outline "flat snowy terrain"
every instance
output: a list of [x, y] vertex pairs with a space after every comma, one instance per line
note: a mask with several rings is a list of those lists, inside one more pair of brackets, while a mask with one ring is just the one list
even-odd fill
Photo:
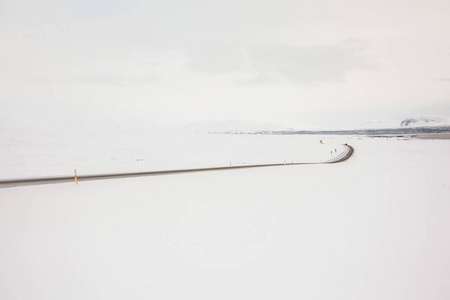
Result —
[[164, 133], [142, 136], [122, 135], [129, 143], [100, 135], [90, 141], [57, 135], [38, 136], [18, 132], [14, 138], [4, 136], [1, 142], [0, 179], [72, 174], [74, 167], [81, 173], [217, 166], [238, 164], [328, 160], [338, 144], [347, 143], [355, 148], [353, 156], [343, 164], [287, 166], [97, 181], [0, 189], [0, 299], [298, 299], [449, 299], [450, 288], [450, 140], [410, 140], [355, 137], [325, 137], [321, 145], [319, 136], [264, 136], [187, 134], [171, 136]]
[[332, 159], [330, 152], [339, 146], [330, 139], [329, 145], [319, 143], [321, 137], [314, 136], [290, 137], [263, 135], [200, 134], [185, 132], [164, 131], [150, 132], [120, 132], [112, 134], [105, 132], [34, 133], [17, 131], [0, 133], [0, 166], [0, 179], [65, 175], [73, 175], [74, 169], [81, 175], [114, 172], [123, 172], [146, 171], [187, 168], [216, 167], [235, 165], [241, 165], [290, 162], [318, 162]]

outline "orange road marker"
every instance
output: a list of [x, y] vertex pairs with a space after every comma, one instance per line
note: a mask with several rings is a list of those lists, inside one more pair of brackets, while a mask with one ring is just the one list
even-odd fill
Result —
[[74, 174], [75, 172], [74, 178], [77, 185], [78, 185], [78, 183], [77, 172], [75, 168], [74, 170]]

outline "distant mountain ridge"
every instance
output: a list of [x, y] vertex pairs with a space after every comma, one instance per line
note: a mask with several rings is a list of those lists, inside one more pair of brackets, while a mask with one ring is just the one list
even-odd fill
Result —
[[368, 135], [372, 136], [397, 135], [401, 136], [404, 135], [409, 135], [429, 133], [450, 133], [450, 126], [442, 126], [434, 127], [430, 126], [428, 127], [415, 127], [401, 128], [379, 129], [365, 129], [345, 130], [341, 130], [305, 131], [271, 131], [247, 133], [241, 133], [244, 134], [263, 134], [286, 135], [304, 134], [315, 135], [319, 134], [326, 135]]
[[438, 116], [424, 116], [416, 118], [407, 118], [401, 121], [383, 120], [367, 121], [354, 125], [349, 128], [323, 129], [318, 129], [298, 130], [284, 127], [274, 123], [261, 123], [242, 121], [216, 121], [194, 122], [187, 124], [184, 128], [197, 132], [210, 133], [239, 134], [277, 134], [281, 135], [302, 134], [339, 134], [360, 135], [407, 134], [430, 133], [435, 133], [450, 132], [450, 118]]
[[436, 127], [443, 126], [450, 126], [450, 123], [448, 119], [441, 117], [420, 117], [418, 118], [407, 118], [402, 121], [400, 125], [402, 127], [417, 127], [432, 126]]

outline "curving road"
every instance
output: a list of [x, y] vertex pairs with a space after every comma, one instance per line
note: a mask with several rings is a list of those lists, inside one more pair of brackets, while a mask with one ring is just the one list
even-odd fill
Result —
[[344, 146], [344, 150], [335, 157], [334, 157], [326, 162], [327, 163], [336, 163], [341, 162], [346, 160], [352, 155], [354, 151], [353, 147], [350, 146], [346, 144]]
[[[346, 144], [344, 146], [344, 150], [335, 157], [325, 162], [311, 163], [293, 163], [265, 164], [255, 165], [235, 166], [189, 169], [172, 170], [158, 171], [140, 172], [126, 173], [104, 174], [78, 176], [78, 181], [85, 181], [109, 179], [134, 177], [151, 176], [167, 175], [185, 173], [212, 171], [253, 168], [266, 167], [270, 167], [290, 165], [326, 164], [337, 163], [345, 161], [354, 153], [354, 148]], [[75, 180], [74, 176], [62, 176], [58, 177], [46, 177], [34, 178], [18, 179], [0, 180], [0, 188], [4, 188], [22, 186], [48, 184], [74, 182]]]

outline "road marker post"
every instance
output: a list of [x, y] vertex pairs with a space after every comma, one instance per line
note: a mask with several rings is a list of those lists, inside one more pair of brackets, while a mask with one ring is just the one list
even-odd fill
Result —
[[77, 172], [75, 168], [74, 170], [74, 174], [75, 172], [74, 178], [77, 185], [78, 185], [78, 183]]

